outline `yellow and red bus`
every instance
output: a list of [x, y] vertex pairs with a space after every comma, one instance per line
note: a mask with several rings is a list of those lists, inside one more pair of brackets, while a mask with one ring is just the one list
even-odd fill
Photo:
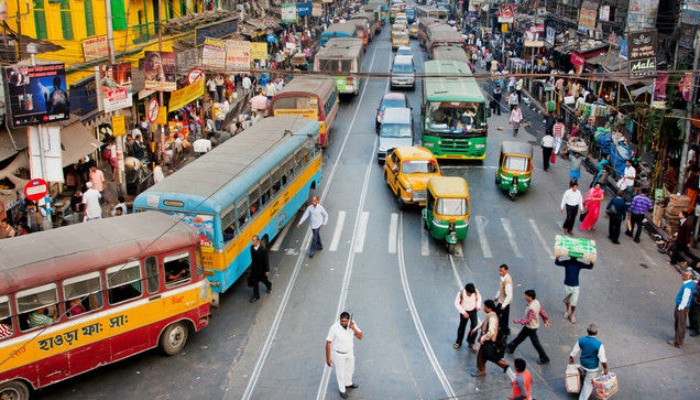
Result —
[[202, 267], [198, 232], [175, 217], [160, 213], [148, 212], [100, 220], [3, 240], [0, 249], [0, 399], [27, 400], [32, 391], [157, 347], [168, 355], [176, 355], [185, 345], [189, 335], [207, 326], [210, 315], [211, 292]]
[[271, 100], [269, 115], [276, 117], [289, 115], [300, 116], [318, 121], [320, 125], [320, 143], [321, 147], [327, 147], [330, 141], [330, 131], [339, 111], [339, 98], [336, 83], [333, 78], [324, 76], [297, 76]]

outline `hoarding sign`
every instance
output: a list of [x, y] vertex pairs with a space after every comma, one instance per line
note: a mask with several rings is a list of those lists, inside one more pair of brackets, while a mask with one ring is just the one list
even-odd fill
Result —
[[646, 31], [628, 32], [627, 36], [628, 42], [628, 54], [630, 73], [630, 78], [635, 78], [655, 76], [656, 72], [656, 62], [657, 32], [650, 30]]
[[[251, 48], [251, 43], [248, 41], [232, 40], [228, 40], [226, 47], [227, 67], [239, 70], [250, 70]], [[265, 46], [265, 51], [267, 50], [267, 46]]]
[[104, 112], [109, 112], [131, 107], [133, 103], [132, 97], [131, 72], [131, 63], [122, 63], [120, 64], [109, 64], [98, 67], [97, 84], [101, 98], [100, 104]]
[[109, 52], [108, 43], [108, 38], [105, 36], [98, 36], [89, 39], [83, 40], [82, 44], [85, 62], [93, 61], [105, 58], [105, 54], [106, 56]]
[[145, 89], [170, 92], [176, 90], [176, 54], [173, 52], [165, 52], [145, 51], [144, 73], [145, 77]]
[[219, 68], [225, 68], [226, 64], [226, 43], [225, 41], [207, 38], [203, 47], [202, 54], [202, 67]]
[[5, 76], [7, 101], [9, 105], [10, 119], [12, 127], [18, 127], [69, 119], [70, 106], [66, 85], [64, 64], [48, 64], [50, 65], [18, 66], [5, 68]]

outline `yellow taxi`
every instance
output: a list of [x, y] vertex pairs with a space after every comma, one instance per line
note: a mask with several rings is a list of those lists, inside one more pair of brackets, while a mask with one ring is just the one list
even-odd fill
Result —
[[409, 37], [412, 38], [418, 38], [419, 28], [419, 24], [416, 22], [415, 22], [411, 24], [409, 28]]
[[404, 46], [410, 46], [410, 39], [407, 31], [392, 31], [392, 41], [391, 39], [392, 46], [392, 50], [396, 51], [399, 47]]
[[387, 184], [397, 198], [397, 201], [400, 208], [407, 204], [416, 204], [422, 206], [426, 205], [427, 182], [432, 178], [441, 176], [441, 174], [437, 160], [433, 154], [427, 148], [416, 146], [408, 147], [396, 147], [386, 158], [384, 166], [384, 177]]

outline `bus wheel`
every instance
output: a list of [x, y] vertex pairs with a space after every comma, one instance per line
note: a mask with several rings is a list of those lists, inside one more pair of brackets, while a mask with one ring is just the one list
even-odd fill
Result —
[[183, 349], [188, 339], [188, 330], [186, 325], [182, 322], [177, 322], [168, 326], [163, 333], [160, 340], [160, 347], [163, 353], [170, 356], [175, 355]]
[[30, 397], [30, 393], [29, 389], [26, 384], [20, 381], [11, 381], [0, 385], [0, 399], [7, 400], [28, 400]]

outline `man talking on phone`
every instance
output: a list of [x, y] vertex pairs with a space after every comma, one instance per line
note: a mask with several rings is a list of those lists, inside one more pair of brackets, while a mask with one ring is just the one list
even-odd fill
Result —
[[340, 397], [344, 399], [348, 399], [347, 389], [350, 388], [354, 389], [360, 387], [353, 380], [355, 361], [353, 349], [355, 336], [361, 341], [363, 337], [363, 333], [351, 318], [350, 314], [344, 311], [340, 315], [340, 319], [330, 327], [326, 340], [326, 362], [329, 367], [335, 366], [336, 375]]

